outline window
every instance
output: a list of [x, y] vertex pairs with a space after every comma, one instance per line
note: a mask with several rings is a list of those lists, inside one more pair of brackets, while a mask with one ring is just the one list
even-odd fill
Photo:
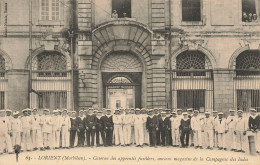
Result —
[[[112, 0], [112, 17], [115, 18], [131, 18], [131, 0]], [[117, 14], [117, 15], [116, 17], [115, 10]]]
[[178, 90], [177, 93], [177, 107], [181, 109], [185, 109], [192, 108], [200, 110], [200, 112], [204, 112], [205, 110], [205, 90]]
[[186, 51], [177, 56], [176, 61], [176, 69], [182, 72], [177, 72], [177, 76], [205, 76], [205, 72], [198, 71], [190, 72], [183, 72], [181, 70], [191, 70], [191, 71], [195, 69], [205, 69], [206, 62], [206, 58], [204, 54], [198, 51]]
[[201, 0], [182, 0], [182, 21], [201, 21]]
[[[260, 68], [260, 51], [258, 50], [249, 50], [242, 52], [236, 59], [236, 70], [237, 68], [236, 74], [239, 75], [260, 75], [260, 72], [258, 71]], [[254, 71], [255, 68], [256, 71]]]
[[59, 0], [41, 0], [41, 6], [40, 10], [41, 20], [59, 20], [60, 18], [60, 9]]
[[4, 109], [5, 107], [5, 92], [4, 91], [0, 91], [0, 109]]
[[5, 60], [0, 54], [0, 78], [4, 78], [5, 76]]
[[242, 21], [245, 22], [252, 22], [256, 21], [258, 16], [257, 14], [256, 5], [256, 1], [258, 0], [242, 0]]
[[39, 71], [38, 77], [66, 77], [66, 73], [67, 63], [66, 57], [60, 53], [55, 51], [46, 51], [42, 53], [36, 56], [38, 57], [33, 61], [33, 70], [35, 70]]
[[248, 108], [253, 108], [257, 109], [258, 112], [260, 112], [260, 90], [237, 90], [237, 107], [238, 109], [242, 109], [243, 111], [247, 111], [250, 109]]
[[47, 108], [52, 110], [55, 109], [67, 109], [67, 92], [65, 91], [42, 91], [44, 92], [39, 92], [38, 101], [38, 107], [41, 108]]

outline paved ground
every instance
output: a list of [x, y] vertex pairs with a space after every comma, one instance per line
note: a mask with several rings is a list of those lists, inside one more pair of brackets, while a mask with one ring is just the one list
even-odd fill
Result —
[[240, 164], [260, 164], [260, 156], [251, 156], [247, 153], [239, 153], [228, 151], [220, 151], [215, 149], [213, 150], [199, 149], [187, 148], [189, 149], [177, 148], [170, 147], [168, 148], [163, 147], [153, 148], [147, 147], [141, 148], [132, 146], [130, 147], [115, 147], [81, 148], [54, 150], [43, 151], [25, 152], [19, 154], [19, 161], [20, 162], [16, 163], [14, 154], [12, 155], [5, 154], [0, 156], [0, 165], [15, 164], [31, 164], [36, 165], [40, 164], [49, 165], [54, 164], [61, 165], [66, 164], [70, 165], [83, 164], [109, 164], [113, 165], [118, 164], [122, 165], [125, 164], [131, 165], [136, 164], [173, 164], [203, 164], [207, 165], [214, 164]]

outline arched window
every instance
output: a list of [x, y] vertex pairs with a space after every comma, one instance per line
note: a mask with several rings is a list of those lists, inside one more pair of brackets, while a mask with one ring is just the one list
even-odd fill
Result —
[[32, 65], [33, 68], [31, 69], [35, 70], [39, 71], [39, 72], [38, 76], [43, 77], [62, 77], [66, 76], [66, 72], [63, 72], [67, 70], [67, 61], [66, 57], [62, 54], [58, 52], [54, 51], [46, 51], [40, 54], [33, 60]]
[[51, 110], [56, 109], [71, 109], [71, 102], [72, 98], [71, 89], [71, 70], [68, 69], [68, 61], [71, 60], [66, 58], [68, 57], [57, 51], [44, 51], [33, 58], [32, 63], [32, 88], [35, 92], [32, 98], [33, 98], [31, 107], [43, 108], [47, 108]]
[[245, 111], [247, 111], [251, 108], [256, 108], [259, 112], [260, 110], [260, 58], [260, 51], [258, 50], [248, 50], [239, 54], [236, 59], [236, 76], [234, 79], [234, 85], [236, 94], [234, 95], [236, 96], [235, 103], [236, 101], [235, 106], [237, 106], [237, 109], [241, 109]]
[[116, 84], [122, 84], [131, 83], [131, 81], [125, 77], [116, 77], [112, 79], [112, 81], [111, 79], [109, 83]]
[[205, 54], [199, 51], [185, 51], [181, 53], [176, 57], [176, 68], [173, 72], [173, 85], [172, 83], [173, 91], [173, 104], [174, 108], [179, 108], [184, 109], [192, 108], [197, 109], [203, 112], [207, 109], [213, 109], [213, 79], [210, 60], [208, 58]]
[[[256, 70], [259, 70], [260, 68], [260, 51], [258, 50], [249, 50], [242, 52], [236, 59], [236, 65], [237, 75], [259, 75], [260, 73], [260, 72]], [[254, 71], [255, 70], [257, 71]]]
[[5, 79], [6, 79], [6, 68], [5, 59], [1, 54], [0, 57], [0, 109], [4, 109], [6, 105], [6, 97], [7, 83]]

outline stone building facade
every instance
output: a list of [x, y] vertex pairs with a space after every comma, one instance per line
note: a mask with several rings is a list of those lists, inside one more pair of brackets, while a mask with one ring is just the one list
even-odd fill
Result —
[[183, 109], [192, 108], [198, 109], [202, 112], [216, 110], [226, 112], [230, 109], [242, 109], [246, 111], [251, 107], [257, 108], [260, 112], [260, 22], [258, 17], [260, 13], [260, 0], [234, 0], [230, 1], [220, 0], [216, 1], [210, 0], [71, 0], [33, 0], [30, 8], [30, 0], [0, 0], [0, 65], [1, 72], [0, 81], [0, 107], [18, 110], [28, 107], [48, 108], [52, 109], [59, 108], [75, 109], [92, 107], [105, 108], [129, 108], [134, 107]]

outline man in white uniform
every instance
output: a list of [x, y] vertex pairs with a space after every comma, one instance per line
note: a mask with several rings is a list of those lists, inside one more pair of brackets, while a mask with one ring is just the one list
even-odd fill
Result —
[[4, 142], [6, 142], [7, 149], [9, 154], [12, 154], [13, 153], [12, 144], [11, 140], [10, 135], [11, 132], [8, 130], [11, 130], [11, 126], [8, 118], [6, 118], [6, 114], [5, 110], [0, 110], [0, 155], [3, 154], [3, 150]]
[[218, 140], [219, 150], [223, 150], [221, 149], [227, 150], [226, 147], [225, 138], [227, 131], [228, 133], [227, 127], [226, 120], [227, 119], [223, 118], [224, 113], [223, 115], [223, 112], [219, 112], [218, 115], [218, 119], [216, 120], [215, 127], [216, 134], [218, 135]]
[[202, 149], [202, 139], [201, 135], [202, 129], [201, 131], [202, 125], [202, 121], [200, 117], [198, 116], [199, 112], [198, 110], [194, 110], [194, 114], [192, 118], [191, 119], [191, 128], [193, 132], [194, 136], [194, 144], [195, 148], [199, 148]]
[[60, 140], [60, 136], [62, 123], [62, 119], [59, 115], [59, 111], [57, 110], [53, 110], [53, 114], [52, 119], [53, 120], [52, 133], [53, 137], [52, 138], [53, 143], [52, 147], [55, 149], [58, 149], [59, 148]]
[[135, 115], [133, 120], [134, 120], [135, 136], [136, 146], [139, 147], [143, 147], [144, 139], [144, 132], [143, 127], [144, 119], [142, 115], [140, 114], [140, 110], [138, 107], [136, 110], [136, 115]]
[[25, 109], [21, 112], [23, 112], [23, 116], [21, 117], [22, 127], [22, 143], [21, 147], [22, 146], [21, 150], [23, 151], [24, 150], [31, 151], [32, 147], [31, 143], [32, 143], [31, 139], [31, 135], [30, 135], [32, 120], [31, 116], [28, 116], [28, 113], [29, 109]]
[[231, 151], [235, 151], [236, 147], [235, 146], [236, 141], [234, 133], [235, 129], [234, 131], [235, 127], [235, 121], [237, 117], [235, 115], [235, 110], [231, 109], [229, 110], [230, 114], [227, 118], [227, 119], [226, 123], [227, 121], [228, 132], [226, 138], [226, 144], [230, 144]]
[[235, 129], [234, 133], [236, 136], [236, 152], [241, 152], [245, 153], [244, 141], [246, 136], [246, 133], [248, 125], [247, 121], [245, 117], [243, 117], [243, 110], [238, 110], [237, 113], [238, 113], [238, 117], [235, 122]]
[[50, 115], [50, 110], [48, 109], [44, 109], [44, 116], [42, 117], [43, 121], [43, 129], [42, 127], [43, 133], [43, 138], [44, 144], [43, 142], [45, 149], [49, 150], [52, 142], [52, 130], [53, 120], [51, 116]]
[[130, 111], [126, 109], [125, 111], [125, 115], [123, 117], [123, 127], [124, 137], [124, 141], [126, 146], [130, 146], [131, 140], [131, 125], [133, 121], [132, 115], [128, 112]]
[[208, 149], [213, 150], [213, 132], [214, 124], [214, 120], [211, 116], [210, 118], [210, 112], [205, 112], [205, 116], [206, 116], [203, 120], [203, 130], [205, 134], [205, 141], [207, 148]]
[[171, 129], [172, 139], [172, 143], [173, 147], [179, 147], [179, 141], [180, 137], [179, 132], [180, 122], [178, 118], [177, 119], [177, 114], [174, 110], [174, 112], [172, 112], [172, 117], [170, 118], [171, 124]]
[[21, 139], [22, 125], [21, 120], [17, 117], [19, 117], [19, 111], [15, 111], [13, 114], [14, 118], [11, 120], [10, 121], [11, 126], [12, 138], [12, 142], [13, 146], [17, 145], [21, 145]]
[[40, 148], [41, 150], [45, 150], [43, 148], [43, 141], [42, 126], [43, 124], [42, 117], [38, 115], [37, 109], [33, 109], [33, 113], [31, 117], [32, 119], [32, 141], [33, 149], [36, 150]]
[[121, 146], [124, 146], [125, 143], [124, 142], [123, 126], [123, 119], [120, 113], [120, 110], [116, 109], [115, 111], [115, 115], [113, 115], [114, 130], [115, 136], [115, 145], [118, 146], [121, 144]]
[[67, 110], [65, 108], [62, 113], [62, 130], [61, 128], [62, 134], [62, 147], [65, 148], [69, 149], [70, 141], [70, 126], [71, 128], [70, 118], [67, 114]]

